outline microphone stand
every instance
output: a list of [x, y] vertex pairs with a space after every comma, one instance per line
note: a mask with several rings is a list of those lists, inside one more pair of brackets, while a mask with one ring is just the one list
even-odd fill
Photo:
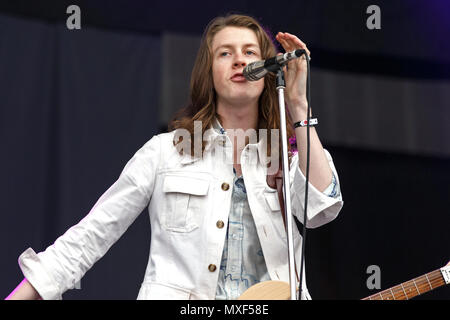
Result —
[[285, 210], [287, 234], [288, 254], [289, 273], [290, 293], [291, 300], [296, 300], [296, 289], [295, 266], [294, 258], [293, 237], [290, 193], [288, 151], [287, 141], [286, 118], [284, 95], [285, 86], [284, 73], [280, 66], [276, 74], [276, 89], [278, 94], [280, 117], [280, 123], [282, 147], [282, 161], [284, 206]]
[[[282, 147], [283, 188], [286, 223], [287, 233], [288, 255], [290, 294], [291, 300], [297, 300], [295, 261], [293, 235], [293, 220], [291, 212], [291, 200], [289, 170], [288, 148], [287, 143], [288, 143], [286, 125], [286, 118], [284, 94], [285, 86], [284, 74], [281, 65], [276, 72], [276, 89], [278, 93], [280, 117], [280, 123]], [[309, 131], [310, 123], [309, 87], [309, 81], [310, 77], [309, 72], [309, 56], [305, 53], [304, 53], [307, 60], [307, 99], [308, 103], [307, 122], [307, 162], [305, 196], [303, 230], [302, 251], [300, 267], [300, 292], [299, 297], [301, 300], [304, 258], [304, 254], [306, 231], [307, 200], [309, 173]]]

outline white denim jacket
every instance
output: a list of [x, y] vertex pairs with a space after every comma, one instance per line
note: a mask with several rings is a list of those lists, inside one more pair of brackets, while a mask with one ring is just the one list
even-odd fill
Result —
[[[68, 230], [44, 251], [37, 254], [30, 247], [19, 256], [19, 264], [24, 275], [44, 299], [61, 299], [64, 292], [73, 288], [84, 275], [107, 251], [120, 237], [148, 205], [151, 227], [151, 245], [148, 265], [137, 299], [215, 299], [219, 272], [231, 202], [231, 194], [234, 175], [232, 162], [223, 160], [222, 150], [229, 158], [232, 153], [231, 139], [209, 129], [203, 139], [209, 141], [202, 159], [179, 154], [173, 144], [174, 131], [154, 136], [139, 150], [126, 165], [117, 181], [102, 195], [86, 217]], [[241, 155], [241, 166], [246, 185], [248, 200], [271, 279], [289, 282], [288, 257], [286, 237], [276, 189], [269, 187], [266, 182], [267, 160], [264, 143], [247, 144]], [[310, 184], [308, 200], [307, 227], [315, 228], [335, 219], [343, 205], [342, 196], [334, 198], [325, 195]], [[299, 168], [297, 154], [291, 160], [290, 181], [292, 212], [299, 220], [303, 221], [305, 178]], [[301, 239], [298, 229], [294, 227], [294, 245], [297, 264], [299, 269]], [[330, 154], [325, 150], [327, 158], [339, 185], [339, 179]], [[310, 298], [305, 284], [303, 300]]]

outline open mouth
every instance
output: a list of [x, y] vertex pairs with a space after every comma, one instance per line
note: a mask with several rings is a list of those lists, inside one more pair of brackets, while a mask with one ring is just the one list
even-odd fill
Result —
[[245, 77], [244, 78], [243, 73], [237, 73], [231, 77], [231, 80], [234, 82], [243, 82], [247, 81]]

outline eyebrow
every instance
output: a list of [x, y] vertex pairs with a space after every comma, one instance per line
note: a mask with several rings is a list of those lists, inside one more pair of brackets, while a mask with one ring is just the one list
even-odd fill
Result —
[[[216, 52], [220, 49], [225, 48], [232, 48], [236, 45], [230, 44], [225, 44], [221, 45], [214, 50], [214, 52]], [[256, 47], [256, 48], [260, 49], [258, 44], [252, 43], [247, 43], [242, 46], [244, 47]]]

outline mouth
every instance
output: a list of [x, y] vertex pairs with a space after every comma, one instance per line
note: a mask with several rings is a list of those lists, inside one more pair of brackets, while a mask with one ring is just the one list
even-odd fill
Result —
[[244, 78], [243, 73], [237, 73], [233, 75], [230, 80], [234, 82], [245, 82], [247, 81], [245, 77]]

